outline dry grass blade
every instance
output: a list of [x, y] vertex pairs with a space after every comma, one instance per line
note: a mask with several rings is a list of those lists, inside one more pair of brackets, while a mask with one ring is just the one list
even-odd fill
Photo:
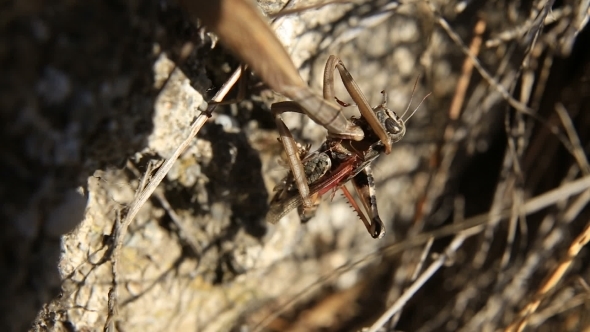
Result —
[[[461, 78], [457, 84], [457, 88], [449, 109], [449, 117], [451, 120], [455, 120], [459, 119], [460, 113], [465, 99], [465, 95], [470, 81], [474, 65], [473, 59], [469, 57], [464, 60]], [[473, 38], [469, 48], [469, 54], [476, 56], [479, 54], [482, 42], [482, 36], [485, 30], [486, 24], [483, 19], [479, 19], [474, 28], [474, 38]], [[448, 140], [450, 138], [445, 134]]]
[[573, 155], [576, 159], [580, 168], [585, 175], [590, 174], [590, 165], [588, 161], [587, 157], [581, 144], [579, 136], [577, 134], [570, 116], [564, 106], [559, 102], [555, 107], [555, 109], [566, 130], [568, 137], [570, 140], [573, 151]]

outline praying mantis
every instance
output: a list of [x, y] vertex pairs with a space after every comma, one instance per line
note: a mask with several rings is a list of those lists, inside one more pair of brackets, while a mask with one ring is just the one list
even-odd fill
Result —
[[[308, 149], [298, 149], [292, 136], [279, 115], [285, 111], [304, 112], [296, 102], [283, 102], [273, 104], [271, 108], [274, 114], [281, 141], [287, 154], [287, 158], [291, 171], [276, 189], [266, 218], [268, 222], [275, 223], [297, 206], [301, 220], [305, 222], [312, 217], [322, 195], [332, 190], [341, 189], [373, 238], [382, 238], [385, 233], [385, 227], [378, 213], [374, 181], [370, 165], [380, 154], [389, 152], [391, 145], [402, 139], [406, 131], [404, 120], [386, 107], [387, 95], [383, 92], [383, 102], [372, 109], [362, 92], [340, 59], [332, 54], [325, 65], [323, 95], [326, 100], [334, 100], [334, 72], [337, 68], [346, 89], [362, 113], [360, 118], [351, 117], [350, 121], [363, 130], [365, 134], [362, 140], [343, 139], [329, 133], [328, 137], [318, 150], [310, 154]], [[352, 182], [367, 215], [361, 209], [344, 185], [348, 180]], [[387, 137], [383, 142], [380, 137]], [[306, 198], [311, 201], [306, 205]]]
[[[384, 94], [383, 103], [373, 108], [340, 59], [332, 55], [327, 62], [324, 74], [323, 97], [312, 91], [302, 79], [285, 49], [253, 3], [247, 0], [223, 0], [217, 1], [195, 0], [180, 0], [188, 13], [199, 18], [218, 35], [220, 41], [237, 55], [245, 63], [273, 90], [293, 100], [277, 103], [271, 106], [290, 169], [288, 174], [272, 199], [267, 217], [268, 222], [275, 223], [291, 210], [297, 207], [303, 222], [312, 217], [322, 195], [331, 190], [341, 188], [373, 238], [381, 238], [385, 233], [385, 227], [379, 216], [375, 196], [374, 182], [370, 165], [381, 153], [390, 154], [393, 144], [401, 139], [406, 131], [404, 121], [386, 107], [386, 95]], [[315, 122], [327, 129], [328, 137], [320, 149], [313, 153], [299, 147], [280, 117], [283, 112], [296, 112], [305, 114]], [[334, 72], [337, 68], [346, 89], [360, 110], [361, 117], [347, 119], [342, 112], [344, 105], [334, 97]], [[343, 184], [351, 180], [369, 217], [363, 213]]]

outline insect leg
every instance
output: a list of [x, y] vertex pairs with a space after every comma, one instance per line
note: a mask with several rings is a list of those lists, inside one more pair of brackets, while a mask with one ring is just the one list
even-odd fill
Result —
[[358, 107], [363, 117], [369, 124], [375, 133], [384, 144], [387, 154], [391, 153], [391, 143], [387, 134], [386, 130], [379, 120], [362, 91], [342, 62], [341, 59], [334, 55], [331, 55], [326, 64], [324, 74], [324, 82], [323, 91], [324, 99], [329, 100], [335, 100], [334, 85], [334, 70], [338, 69], [340, 75], [346, 89]]
[[305, 174], [305, 170], [300, 158], [297, 145], [291, 133], [280, 117], [281, 113], [295, 109], [298, 107], [293, 108], [296, 103], [290, 102], [283, 102], [281, 103], [276, 103], [271, 106], [271, 110], [274, 115], [281, 142], [287, 155], [287, 160], [291, 170], [297, 188], [303, 200], [303, 209], [311, 209], [314, 205], [313, 201], [318, 200], [317, 194], [310, 195], [310, 192], [307, 178]]
[[385, 232], [385, 224], [381, 221], [377, 207], [377, 203], [375, 193], [375, 187], [373, 175], [370, 166], [366, 166], [364, 170], [357, 174], [352, 180], [353, 184], [360, 199], [364, 207], [368, 214], [370, 221], [370, 225], [364, 224], [373, 238], [380, 238], [384, 236]]

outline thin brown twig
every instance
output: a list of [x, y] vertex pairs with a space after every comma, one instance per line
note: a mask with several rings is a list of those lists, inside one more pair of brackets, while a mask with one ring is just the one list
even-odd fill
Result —
[[[449, 109], [449, 118], [452, 120], [456, 120], [459, 118], [463, 103], [464, 103], [466, 93], [471, 77], [473, 71], [474, 63], [471, 58], [466, 58], [463, 64], [460, 78], [457, 84], [456, 90]], [[474, 28], [474, 36], [469, 47], [469, 53], [475, 55], [479, 54], [482, 42], [482, 36], [486, 27], [486, 22], [480, 18], [477, 22]]]
[[[425, 245], [420, 256], [418, 261], [415, 266], [411, 276], [409, 279], [409, 283], [415, 282], [419, 276], [419, 275], [422, 270], [424, 263], [425, 263], [432, 246], [434, 242], [433, 236]], [[394, 330], [396, 325], [401, 317], [402, 312], [400, 307], [400, 310], [392, 317], [391, 317], [388, 325], [386, 330]], [[407, 291], [408, 287], [406, 286], [403, 291]], [[391, 295], [391, 290], [390, 293]]]
[[[524, 177], [521, 164], [521, 160], [528, 143], [526, 135], [526, 125], [523, 113], [517, 112], [511, 122], [511, 112], [506, 112], [504, 124], [508, 138], [507, 142], [508, 147], [504, 157], [508, 159], [512, 170], [507, 176], [505, 182], [510, 182], [512, 189], [511, 193], [512, 198], [507, 203], [504, 198], [508, 186], [499, 185], [498, 188], [503, 187], [504, 190], [498, 201], [494, 201], [495, 204], [511, 204], [512, 212], [508, 226], [508, 231], [503, 253], [500, 262], [500, 270], [502, 271], [507, 267], [510, 260], [513, 247], [516, 236], [517, 223], [520, 219], [522, 228], [522, 238], [526, 238], [525, 218], [519, 212], [524, 199], [523, 181]], [[534, 72], [537, 61], [531, 61], [535, 58], [534, 47], [538, 35], [535, 35], [529, 49], [521, 65], [521, 81], [520, 102], [525, 105], [529, 103], [532, 92], [534, 81]], [[494, 229], [493, 224], [489, 224], [493, 226], [488, 229], [491, 233], [487, 235], [493, 235]]]
[[427, 242], [422, 251], [422, 253], [418, 262], [410, 279], [411, 282], [415, 281], [421, 271], [424, 264], [425, 263], [429, 253], [435, 239], [431, 237], [429, 241]]
[[564, 212], [563, 217], [563, 223], [570, 223], [574, 218], [580, 214], [581, 210], [587, 206], [590, 201], [590, 191], [586, 190], [574, 200], [568, 209]]
[[565, 107], [562, 103], [558, 103], [555, 105], [555, 109], [564, 127], [570, 141], [573, 151], [573, 155], [577, 162], [580, 169], [584, 175], [590, 174], [590, 165], [587, 158], [578, 135], [574, 127], [573, 122], [568, 113]]
[[[193, 237], [189, 236], [189, 233], [182, 218], [176, 213], [168, 201], [163, 193], [161, 188], [158, 188], [153, 194], [160, 203], [178, 229], [178, 234], [179, 238], [183, 241], [189, 246], [192, 251], [194, 255], [198, 256], [200, 251], [200, 247], [197, 241]], [[127, 164], [127, 168], [131, 170], [137, 177], [141, 176], [140, 172], [137, 169], [133, 163], [129, 162]], [[142, 180], [143, 185], [138, 188], [144, 188], [149, 178], [144, 176]], [[145, 174], [151, 174], [151, 170], [147, 170]], [[159, 167], [161, 163], [160, 164], [155, 165], [155, 169]], [[152, 163], [149, 163], [150, 167], [151, 167]]]
[[201, 251], [201, 247], [197, 241], [191, 236], [185, 225], [185, 221], [176, 213], [164, 195], [161, 189], [159, 189], [154, 192], [154, 195], [168, 214], [173, 223], [175, 224], [178, 229], [178, 235], [182, 241], [184, 241], [190, 248], [195, 256], [198, 256]]

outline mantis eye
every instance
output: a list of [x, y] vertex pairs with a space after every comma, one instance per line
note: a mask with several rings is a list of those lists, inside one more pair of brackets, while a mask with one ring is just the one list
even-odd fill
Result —
[[385, 120], [385, 127], [388, 132], [392, 134], [397, 134], [401, 132], [402, 130], [401, 125], [399, 124], [391, 118], [389, 118]]

